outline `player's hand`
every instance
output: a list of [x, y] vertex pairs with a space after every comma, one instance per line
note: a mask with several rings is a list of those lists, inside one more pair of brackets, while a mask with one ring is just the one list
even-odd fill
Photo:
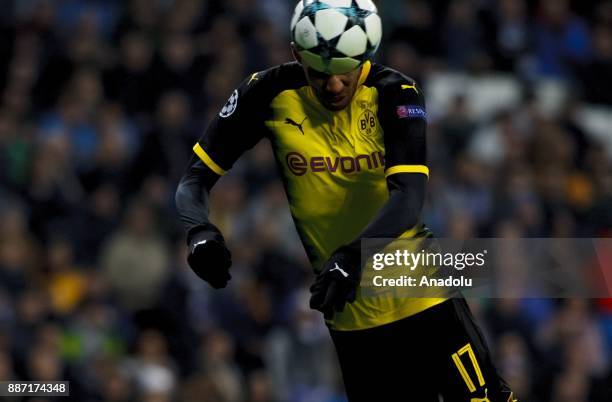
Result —
[[195, 273], [202, 279], [209, 283], [213, 288], [217, 289], [226, 287], [228, 282], [231, 278], [229, 271], [232, 262], [230, 252], [227, 248], [223, 238], [220, 233], [208, 230], [203, 230], [189, 237], [189, 254], [187, 259], [190, 266]]
[[314, 284], [310, 288], [311, 294], [310, 307], [323, 312], [326, 319], [332, 319], [335, 312], [341, 312], [347, 302], [351, 303], [355, 300], [357, 289], [359, 285], [361, 272], [360, 265], [360, 259], [353, 256], [352, 253], [344, 251], [337, 251], [328, 261], [323, 264], [322, 270], [317, 277]]

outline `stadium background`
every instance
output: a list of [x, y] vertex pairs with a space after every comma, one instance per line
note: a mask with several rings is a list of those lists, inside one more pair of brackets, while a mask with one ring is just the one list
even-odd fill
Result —
[[[329, 338], [319, 314], [307, 309], [308, 286], [312, 279], [303, 250], [298, 244], [268, 144], [257, 145], [213, 190], [212, 218], [224, 232], [234, 256], [233, 280], [229, 289], [214, 292], [186, 268], [183, 233], [173, 207], [173, 195], [196, 138], [244, 75], [289, 60], [287, 26], [294, 1], [256, 0], [2, 0], [0, 47], [0, 380], [71, 380], [73, 401], [209, 402], [343, 401], [342, 388]], [[378, 59], [416, 78], [425, 87], [429, 110], [430, 194], [424, 220], [440, 236], [597, 237], [612, 234], [612, 1], [455, 0], [451, 1], [378, 1], [386, 32]], [[611, 402], [612, 302], [604, 300], [471, 300], [471, 304], [490, 341], [500, 369], [524, 402]]]

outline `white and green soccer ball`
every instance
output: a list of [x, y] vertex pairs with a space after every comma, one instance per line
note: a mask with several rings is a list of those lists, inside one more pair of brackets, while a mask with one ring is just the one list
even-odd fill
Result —
[[371, 0], [300, 0], [296, 6], [291, 23], [291, 30], [292, 38], [304, 63], [311, 68], [327, 74], [342, 74], [350, 71], [358, 67], [373, 56], [379, 46], [382, 35], [382, 24], [375, 5]]

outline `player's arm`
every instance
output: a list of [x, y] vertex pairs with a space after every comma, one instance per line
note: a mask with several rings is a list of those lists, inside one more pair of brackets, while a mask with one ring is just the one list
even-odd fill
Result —
[[380, 105], [379, 119], [384, 132], [385, 158], [385, 173], [389, 195], [388, 200], [361, 234], [352, 242], [344, 247], [359, 255], [361, 238], [397, 238], [420, 223], [421, 213], [424, 205], [429, 171], [427, 164], [426, 133], [427, 124], [424, 97], [421, 89], [413, 82], [402, 81], [388, 85]]
[[179, 182], [175, 196], [177, 210], [186, 230], [189, 249], [188, 260], [190, 266], [198, 276], [208, 282], [215, 288], [225, 287], [230, 278], [231, 255], [225, 244], [221, 231], [209, 220], [209, 194], [216, 181], [229, 170], [240, 156], [258, 142], [262, 135], [261, 125], [262, 105], [261, 90], [257, 88], [259, 81], [258, 75], [254, 74], [245, 80], [240, 87], [233, 92], [228, 101], [193, 148], [194, 154], [186, 171]]
[[201, 161], [198, 157], [193, 157], [189, 166], [179, 183], [175, 196], [177, 210], [186, 230], [188, 248], [188, 263], [196, 274], [215, 288], [225, 287], [231, 278], [229, 271], [231, 264], [231, 255], [225, 244], [224, 239], [220, 231], [209, 219], [209, 193], [219, 176]]
[[421, 212], [424, 204], [429, 171], [426, 164], [426, 112], [424, 98], [421, 91], [414, 82], [402, 81], [388, 84], [381, 92], [379, 108], [379, 119], [384, 132], [385, 158], [385, 172], [389, 193], [389, 198], [365, 229], [354, 241], [339, 248], [324, 265], [312, 288], [311, 307], [321, 311], [330, 319], [335, 311], [342, 311], [345, 303], [354, 301], [360, 278], [361, 238], [396, 238], [417, 225], [420, 221]]

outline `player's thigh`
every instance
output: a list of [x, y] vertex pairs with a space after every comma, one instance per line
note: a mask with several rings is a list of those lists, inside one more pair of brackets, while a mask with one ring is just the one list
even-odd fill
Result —
[[452, 310], [448, 309], [445, 319], [447, 329], [438, 340], [441, 354], [438, 358], [440, 365], [440, 390], [445, 402], [513, 402], [514, 398], [508, 386], [498, 373], [493, 363], [487, 344], [470, 311], [465, 299], [452, 299]]
[[336, 349], [349, 402], [374, 401], [438, 402], [435, 379], [428, 360], [423, 352], [427, 348], [415, 342], [417, 338], [408, 321], [403, 320], [392, 324], [362, 331], [331, 332]]

